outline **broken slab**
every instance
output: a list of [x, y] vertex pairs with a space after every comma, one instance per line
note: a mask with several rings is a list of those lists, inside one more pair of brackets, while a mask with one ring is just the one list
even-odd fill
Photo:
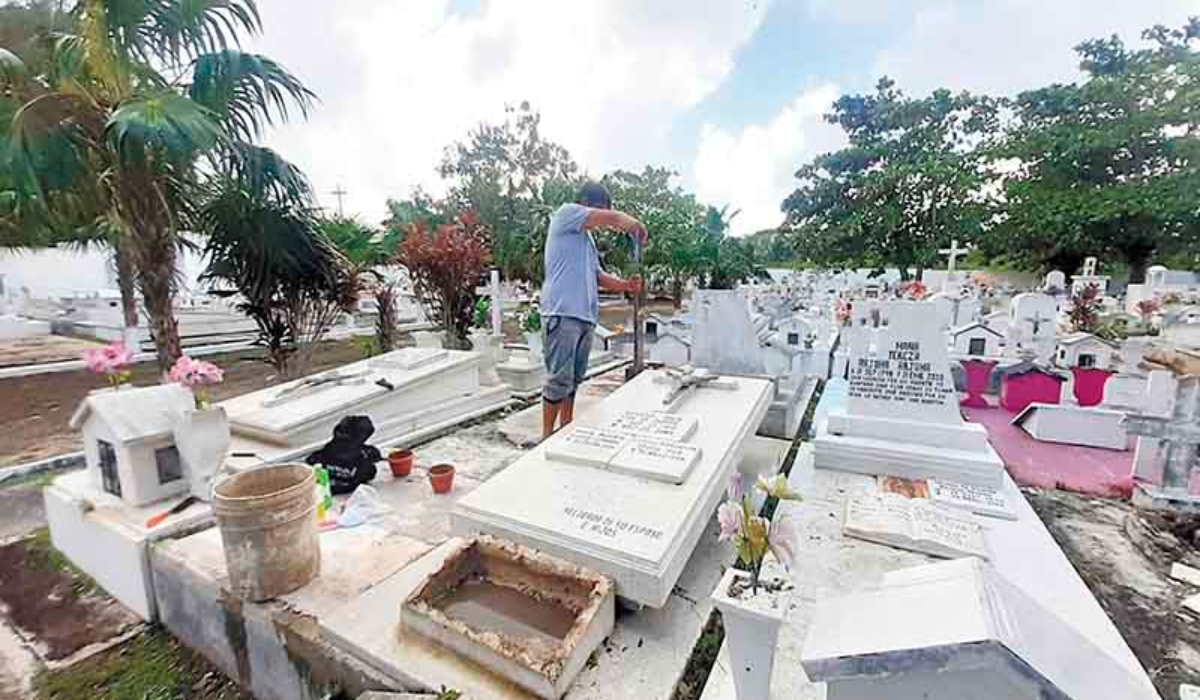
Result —
[[1036, 440], [1124, 451], [1129, 449], [1129, 438], [1125, 428], [1125, 412], [1114, 410], [1065, 404], [1048, 404], [1032, 402], [1012, 420], [1012, 424], [1020, 427]]
[[1119, 665], [1065, 621], [1048, 611], [990, 566], [973, 557], [885, 573], [880, 588], [818, 602], [803, 650], [803, 667], [811, 679], [827, 683], [830, 698], [957, 700], [967, 688], [990, 699], [1058, 698], [1076, 700], [1157, 700], [1157, 693], [1140, 678]]
[[[456, 535], [490, 534], [547, 552], [614, 578], [619, 596], [654, 608], [665, 604], [705, 525], [712, 515], [739, 460], [741, 450], [762, 420], [771, 399], [773, 382], [761, 378], [736, 377], [734, 389], [695, 389], [675, 408], [675, 414], [697, 419], [699, 427], [689, 443], [701, 448], [700, 461], [679, 485], [553, 460], [541, 445], [459, 501], [451, 519]], [[654, 380], [658, 371], [646, 371], [592, 408], [578, 423], [587, 427], [604, 426], [625, 413], [661, 405], [670, 388]]]

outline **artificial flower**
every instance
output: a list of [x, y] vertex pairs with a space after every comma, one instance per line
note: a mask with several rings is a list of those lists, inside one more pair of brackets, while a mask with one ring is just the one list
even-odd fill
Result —
[[718, 508], [718, 521], [720, 528], [719, 541], [724, 542], [739, 538], [742, 533], [742, 525], [743, 509], [737, 502], [727, 501]]

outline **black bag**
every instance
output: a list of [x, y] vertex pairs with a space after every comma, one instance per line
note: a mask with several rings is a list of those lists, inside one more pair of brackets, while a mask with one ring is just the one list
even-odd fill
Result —
[[319, 465], [325, 467], [329, 474], [332, 494], [351, 493], [359, 485], [372, 481], [377, 474], [376, 463], [382, 459], [381, 451], [365, 442], [375, 431], [372, 421], [366, 416], [346, 416], [335, 426], [332, 439], [318, 450], [307, 457], [306, 462], [310, 465]]

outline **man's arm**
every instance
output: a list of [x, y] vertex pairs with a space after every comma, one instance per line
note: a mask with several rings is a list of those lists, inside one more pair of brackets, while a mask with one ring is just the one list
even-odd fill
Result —
[[602, 271], [598, 275], [598, 282], [600, 289], [612, 292], [638, 294], [641, 289], [641, 281], [640, 277], [634, 276], [627, 280], [621, 278]]
[[647, 232], [645, 226], [639, 221], [633, 217], [620, 211], [600, 209], [591, 209], [588, 216], [583, 225], [584, 229], [589, 230], [599, 228], [608, 228], [618, 230], [628, 234], [643, 245], [647, 239]]

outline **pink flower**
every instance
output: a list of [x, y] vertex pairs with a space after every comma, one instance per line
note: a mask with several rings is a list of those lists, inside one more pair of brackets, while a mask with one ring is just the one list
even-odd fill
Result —
[[214, 364], [201, 360], [195, 360], [185, 355], [180, 357], [168, 372], [169, 381], [181, 384], [189, 388], [212, 385], [223, 381], [223, 370]]
[[740, 503], [744, 496], [744, 476], [739, 472], [735, 472], [731, 478], [727, 490], [727, 498], [731, 501]]
[[114, 342], [103, 347], [84, 350], [81, 355], [87, 369], [92, 372], [98, 374], [112, 375], [122, 373], [133, 361], [133, 353], [122, 342]]
[[718, 520], [720, 528], [719, 541], [723, 542], [735, 539], [742, 534], [742, 519], [743, 511], [741, 505], [734, 501], [727, 501], [718, 508]]
[[791, 571], [796, 559], [797, 541], [797, 535], [793, 517], [790, 512], [784, 512], [779, 514], [770, 528], [768, 543], [771, 551], [779, 562], [787, 569]]

